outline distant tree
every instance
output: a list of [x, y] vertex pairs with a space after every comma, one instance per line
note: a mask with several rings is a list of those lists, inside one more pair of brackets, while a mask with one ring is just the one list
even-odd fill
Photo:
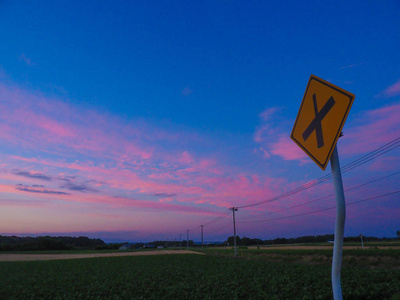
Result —
[[246, 246], [251, 245], [251, 239], [245, 236], [241, 239], [241, 245]]
[[287, 243], [287, 239], [285, 238], [277, 238], [273, 240], [273, 243], [276, 244], [285, 244]]
[[[190, 248], [191, 247], [195, 245], [195, 244], [193, 240], [189, 240], [188, 243]], [[182, 247], [186, 247], [187, 243], [187, 240], [183, 240], [181, 241]]]
[[399, 240], [400, 238], [400, 233], [399, 229], [396, 233], [398, 238]]
[[[230, 236], [227, 240], [227, 242], [229, 245], [230, 246], [234, 246], [234, 236]], [[237, 246], [242, 245], [242, 241], [240, 237], [237, 234], [236, 239], [236, 244]]]

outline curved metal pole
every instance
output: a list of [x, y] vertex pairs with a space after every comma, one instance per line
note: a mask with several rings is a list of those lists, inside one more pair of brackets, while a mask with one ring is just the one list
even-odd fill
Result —
[[336, 222], [335, 226], [334, 247], [333, 251], [332, 272], [332, 285], [334, 297], [335, 300], [343, 300], [342, 293], [340, 277], [341, 273], [342, 255], [343, 246], [344, 230], [346, 212], [345, 201], [343, 186], [338, 155], [337, 146], [335, 147], [330, 160], [336, 197], [337, 206], [336, 213]]

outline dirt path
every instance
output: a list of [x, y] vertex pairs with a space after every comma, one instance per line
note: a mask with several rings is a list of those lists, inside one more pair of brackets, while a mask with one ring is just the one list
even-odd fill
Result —
[[101, 253], [79, 254], [0, 254], [0, 262], [7, 261], [27, 261], [50, 260], [78, 259], [86, 258], [107, 257], [135, 256], [163, 255], [176, 254], [204, 254], [199, 252], [184, 250], [163, 250], [161, 251], [144, 251], [132, 252], [110, 253]]

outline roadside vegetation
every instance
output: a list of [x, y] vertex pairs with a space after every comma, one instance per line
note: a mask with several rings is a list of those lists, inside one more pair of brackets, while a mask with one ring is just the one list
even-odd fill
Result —
[[[259, 260], [286, 263], [291, 263], [313, 265], [322, 265], [331, 266], [333, 252], [331, 247], [326, 249], [294, 249], [290, 245], [285, 249], [281, 249], [273, 247], [267, 247], [251, 248], [242, 246], [237, 248], [237, 257], [249, 260]], [[400, 270], [400, 245], [383, 249], [375, 247], [367, 249], [347, 249], [343, 250], [342, 263], [343, 267], [354, 267], [370, 269], [375, 269], [377, 268], [389, 270]], [[222, 256], [229, 257], [233, 255], [233, 249], [223, 248], [210, 248], [199, 251], [211, 256]]]

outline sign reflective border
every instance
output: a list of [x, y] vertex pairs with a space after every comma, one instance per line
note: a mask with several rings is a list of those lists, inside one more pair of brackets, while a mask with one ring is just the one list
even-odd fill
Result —
[[341, 132], [353, 102], [355, 97], [354, 95], [328, 82], [311, 74], [296, 120], [291, 135], [291, 139], [323, 170], [325, 170]]

